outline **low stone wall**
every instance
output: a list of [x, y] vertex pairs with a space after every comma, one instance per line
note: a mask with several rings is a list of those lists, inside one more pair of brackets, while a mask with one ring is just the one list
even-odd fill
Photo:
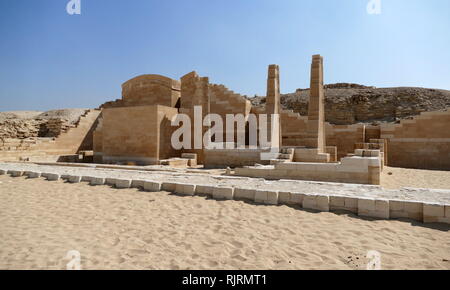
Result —
[[252, 166], [258, 163], [261, 164], [269, 164], [270, 160], [261, 160], [261, 153], [268, 150], [256, 149], [229, 149], [231, 150], [223, 149], [204, 149], [204, 168], [216, 168], [233, 167]]
[[304, 163], [290, 162], [277, 164], [273, 166], [250, 167], [236, 168], [236, 175], [250, 177], [270, 179], [288, 179], [301, 180], [320, 181], [378, 185], [380, 184], [381, 167], [381, 159], [378, 157], [366, 157], [355, 156], [343, 158], [340, 163]]
[[424, 169], [450, 170], [450, 109], [442, 112], [425, 112], [411, 120], [405, 120], [398, 124], [389, 124], [381, 126], [381, 139], [388, 139], [388, 166], [398, 167]]
[[[294, 151], [294, 161], [297, 162], [306, 162], [323, 163], [327, 163], [331, 162], [331, 158], [330, 154], [326, 153], [319, 153], [319, 149], [303, 148], [295, 148]], [[334, 147], [326, 147], [329, 148], [336, 148]], [[333, 158], [335, 159], [334, 155]]]
[[51, 173], [0, 169], [0, 175], [8, 174], [12, 177], [44, 178], [51, 181], [65, 180], [70, 183], [89, 182], [92, 186], [109, 185], [119, 189], [126, 188], [138, 188], [145, 191], [152, 192], [166, 191], [185, 196], [201, 195], [221, 200], [240, 200], [269, 205], [285, 205], [324, 212], [339, 212], [346, 211], [362, 217], [368, 217], [378, 219], [395, 219], [404, 218], [425, 223], [439, 223], [450, 224], [450, 204], [429, 203], [417, 201], [409, 201], [390, 199], [373, 199], [365, 197], [352, 197], [335, 195], [309, 194], [258, 189], [227, 187], [208, 185], [201, 185], [172, 182], [158, 182], [150, 180], [140, 180], [109, 178], [90, 176], [62, 175]]

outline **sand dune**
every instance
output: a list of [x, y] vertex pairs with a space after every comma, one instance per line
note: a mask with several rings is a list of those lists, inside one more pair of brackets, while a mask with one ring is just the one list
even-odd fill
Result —
[[442, 225], [433, 226], [405, 221], [375, 221], [342, 214], [310, 212], [284, 206], [264, 206], [235, 201], [221, 202], [200, 197], [182, 197], [165, 193], [146, 193], [135, 189], [119, 190], [105, 186], [93, 187], [86, 184], [69, 184], [0, 176], [0, 269], [65, 269], [68, 262], [64, 257], [69, 250], [78, 250], [81, 254], [81, 265], [83, 269], [357, 269], [366, 268], [366, 251], [375, 250], [382, 253], [382, 269], [450, 269], [450, 227]]

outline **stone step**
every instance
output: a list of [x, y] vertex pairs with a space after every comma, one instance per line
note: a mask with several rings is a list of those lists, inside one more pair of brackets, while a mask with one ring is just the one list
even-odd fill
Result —
[[289, 161], [285, 159], [271, 159], [270, 161], [270, 165], [274, 165], [282, 163], [285, 163]]
[[279, 157], [279, 159], [286, 159], [290, 160], [292, 157], [292, 155], [290, 154], [280, 154]]

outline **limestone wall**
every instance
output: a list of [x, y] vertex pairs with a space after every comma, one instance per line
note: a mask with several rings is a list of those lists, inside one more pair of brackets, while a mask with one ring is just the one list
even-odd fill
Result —
[[102, 114], [103, 116], [102, 125], [95, 134], [94, 141], [100, 140], [101, 144], [95, 144], [94, 147], [102, 152], [96, 151], [97, 156], [102, 155], [102, 161], [105, 163], [125, 163], [132, 162], [145, 165], [150, 164], [158, 164], [160, 159], [164, 159], [175, 153], [171, 151], [170, 140], [163, 136], [171, 135], [170, 122], [171, 118], [178, 112], [176, 108], [164, 107], [166, 106], [145, 106], [112, 108], [104, 109]]
[[122, 99], [118, 99], [114, 101], [105, 103], [100, 107], [105, 108], [121, 107], [130, 106], [141, 106], [162, 105], [170, 107], [174, 107], [178, 106], [179, 100], [181, 95], [180, 91], [181, 89], [181, 85], [180, 81], [171, 79], [167, 77], [159, 75], [151, 75], [142, 75], [129, 80], [122, 85]]
[[405, 120], [398, 124], [381, 125], [381, 138], [388, 140], [388, 166], [427, 169], [450, 170], [450, 109], [442, 112], [429, 112], [423, 113], [411, 120]]
[[350, 125], [332, 125], [326, 122], [326, 146], [337, 146], [337, 160], [341, 159], [349, 154], [354, 152], [356, 143], [363, 143], [365, 139], [365, 129], [364, 125], [360, 124]]
[[[365, 128], [363, 124], [347, 125], [333, 125], [325, 122], [326, 146], [330, 146], [337, 147], [337, 160], [347, 156], [347, 154], [354, 152], [355, 147], [355, 143], [363, 143], [365, 139]], [[307, 117], [301, 115], [292, 111], [283, 111], [281, 115], [282, 125], [283, 146], [289, 146], [293, 147], [306, 145], [304, 141], [307, 122]]]
[[381, 159], [377, 157], [364, 158], [364, 157], [355, 156], [343, 158], [340, 163], [311, 163], [295, 162], [279, 163], [274, 166], [260, 167], [245, 167], [236, 169], [236, 175], [277, 180], [282, 179], [307, 180], [315, 181], [338, 182], [346, 183], [367, 184], [379, 185], [381, 172]]
[[264, 151], [260, 149], [236, 149], [228, 150], [224, 149], [210, 150], [204, 149], [204, 166], [207, 168], [223, 168], [228, 166], [233, 168], [235, 167], [252, 166], [258, 163], [261, 164], [268, 164], [270, 161], [261, 161], [261, 153]]

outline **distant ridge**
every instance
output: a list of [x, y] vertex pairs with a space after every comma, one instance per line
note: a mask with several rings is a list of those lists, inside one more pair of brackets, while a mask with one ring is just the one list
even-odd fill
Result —
[[[357, 123], [366, 123], [397, 122], [402, 119], [407, 119], [420, 114], [421, 112], [445, 110], [450, 107], [450, 91], [446, 90], [408, 87], [380, 88], [349, 83], [325, 84], [326, 106], [326, 120], [332, 124], [345, 125]], [[281, 95], [281, 102], [284, 109], [293, 110], [307, 117], [308, 110], [309, 89], [298, 89], [295, 93], [285, 94]], [[265, 102], [265, 97], [259, 97], [249, 98], [254, 106], [264, 106]]]

